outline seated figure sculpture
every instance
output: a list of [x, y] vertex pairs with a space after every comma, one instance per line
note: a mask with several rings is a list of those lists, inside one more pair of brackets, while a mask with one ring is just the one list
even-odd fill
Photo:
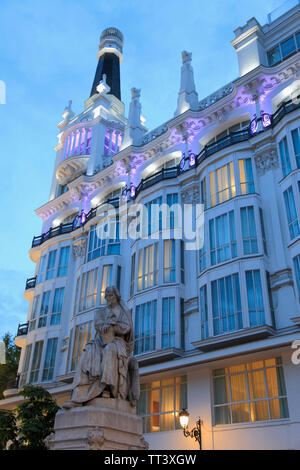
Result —
[[134, 343], [133, 326], [131, 313], [122, 300], [117, 287], [108, 287], [105, 292], [106, 306], [96, 311], [94, 323], [96, 332], [95, 339], [87, 343], [78, 363], [73, 381], [73, 385], [71, 399], [62, 406], [66, 409], [85, 404], [96, 397], [106, 396], [128, 400], [134, 407], [139, 397], [140, 390], [138, 366], [137, 361], [132, 355]]

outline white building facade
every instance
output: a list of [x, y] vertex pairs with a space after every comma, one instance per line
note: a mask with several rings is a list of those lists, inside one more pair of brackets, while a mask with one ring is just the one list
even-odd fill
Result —
[[[135, 354], [139, 362], [141, 378], [141, 395], [138, 410], [144, 421], [144, 435], [151, 449], [197, 449], [199, 444], [183, 436], [178, 417], [182, 409], [188, 409], [191, 427], [202, 418], [202, 449], [300, 449], [300, 347], [300, 3], [262, 26], [253, 18], [234, 32], [233, 46], [237, 51], [240, 77], [199, 102], [194, 81], [191, 54], [183, 51], [180, 88], [174, 117], [153, 131], [147, 132], [141, 112], [140, 90], [133, 88], [128, 119], [118, 91], [123, 50], [123, 35], [113, 27], [101, 34], [97, 70], [91, 94], [82, 113], [75, 116], [69, 103], [60, 122], [56, 158], [49, 201], [35, 211], [43, 220], [42, 235], [33, 238], [30, 257], [36, 264], [35, 276], [27, 280], [25, 297], [29, 302], [28, 322], [19, 327], [15, 342], [22, 350], [19, 368], [19, 388], [28, 383], [43, 385], [62, 403], [69, 398], [75, 367], [86, 342], [92, 338], [94, 312], [104, 301], [105, 287], [115, 284], [132, 312], [135, 331]], [[188, 204], [191, 208], [186, 220], [196, 222], [196, 207], [202, 207], [204, 244], [194, 247], [186, 236], [176, 236], [183, 211], [183, 218]], [[122, 236], [124, 206], [129, 210], [128, 223], [140, 230], [139, 237]], [[20, 398], [12, 388], [0, 403], [0, 409], [13, 409]], [[116, 210], [113, 218], [108, 210], [107, 202]], [[166, 211], [160, 215], [159, 207], [165, 204]], [[145, 207], [149, 220], [140, 215]], [[163, 228], [171, 229], [166, 238]], [[113, 227], [110, 237], [104, 234]]]

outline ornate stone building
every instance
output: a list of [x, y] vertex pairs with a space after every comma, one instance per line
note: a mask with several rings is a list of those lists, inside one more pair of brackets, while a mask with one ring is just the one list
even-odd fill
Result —
[[[116, 285], [131, 310], [135, 328], [135, 353], [141, 372], [141, 395], [138, 412], [143, 416], [145, 437], [152, 449], [198, 448], [194, 440], [184, 438], [177, 416], [182, 408], [188, 408], [192, 425], [201, 416], [203, 449], [300, 449], [300, 366], [297, 353], [300, 343], [300, 28], [300, 7], [299, 3], [278, 17], [269, 16], [267, 24], [261, 26], [254, 17], [235, 30], [232, 44], [237, 53], [240, 76], [208, 97], [199, 100], [194, 81], [191, 52], [182, 52], [181, 82], [175, 114], [158, 128], [147, 132], [141, 112], [140, 90], [133, 88], [128, 119], [120, 95], [120, 67], [123, 51], [123, 36], [117, 29], [109, 28], [101, 34], [96, 74], [91, 93], [81, 114], [74, 116], [71, 101], [63, 112], [49, 201], [35, 211], [42, 220], [42, 234], [33, 238], [30, 257], [36, 264], [35, 276], [26, 282], [25, 298], [29, 301], [28, 322], [20, 326], [15, 341], [22, 349], [19, 371], [19, 389], [26, 383], [43, 384], [61, 403], [69, 398], [74, 369], [86, 342], [93, 336], [94, 309], [103, 303], [106, 285]], [[176, 236], [180, 211], [178, 206], [202, 204], [204, 208], [204, 246], [188, 250], [188, 240]], [[142, 225], [148, 235], [156, 233], [157, 237], [121, 237], [121, 209], [126, 204], [131, 213], [127, 221]], [[0, 403], [1, 409], [12, 409], [20, 399], [12, 388]], [[169, 212], [163, 216], [151, 216], [154, 205], [165, 204]], [[147, 224], [140, 216], [137, 202], [148, 210]], [[112, 223], [110, 212], [104, 212], [106, 201], [117, 210]], [[164, 239], [162, 225], [165, 221], [173, 236]], [[115, 228], [109, 237], [104, 236], [109, 227]]]

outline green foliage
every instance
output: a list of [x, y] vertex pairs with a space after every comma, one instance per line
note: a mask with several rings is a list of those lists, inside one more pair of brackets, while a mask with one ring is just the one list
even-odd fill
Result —
[[21, 349], [16, 346], [12, 337], [11, 333], [6, 333], [2, 339], [5, 345], [6, 353], [6, 364], [0, 364], [0, 399], [4, 398], [3, 397], [3, 391], [7, 389], [7, 384], [9, 381], [14, 383], [17, 373]]
[[40, 386], [26, 385], [19, 395], [24, 397], [26, 401], [18, 405], [14, 412], [10, 417], [6, 416], [2, 418], [3, 423], [2, 428], [0, 419], [0, 445], [6, 446], [8, 441], [13, 441], [8, 445], [9, 450], [46, 450], [44, 439], [54, 430], [54, 422], [56, 413], [59, 409], [49, 392]]
[[13, 447], [15, 447], [17, 434], [16, 419], [14, 412], [1, 411], [0, 414], [0, 450], [5, 450], [8, 443]]

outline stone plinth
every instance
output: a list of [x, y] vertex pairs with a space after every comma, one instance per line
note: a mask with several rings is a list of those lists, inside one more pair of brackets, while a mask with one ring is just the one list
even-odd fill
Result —
[[48, 439], [47, 444], [50, 450], [146, 450], [148, 446], [142, 435], [142, 419], [136, 413], [136, 409], [127, 401], [119, 399], [107, 398], [95, 398], [86, 405], [65, 410], [60, 410], [57, 414], [55, 420], [54, 433]]

